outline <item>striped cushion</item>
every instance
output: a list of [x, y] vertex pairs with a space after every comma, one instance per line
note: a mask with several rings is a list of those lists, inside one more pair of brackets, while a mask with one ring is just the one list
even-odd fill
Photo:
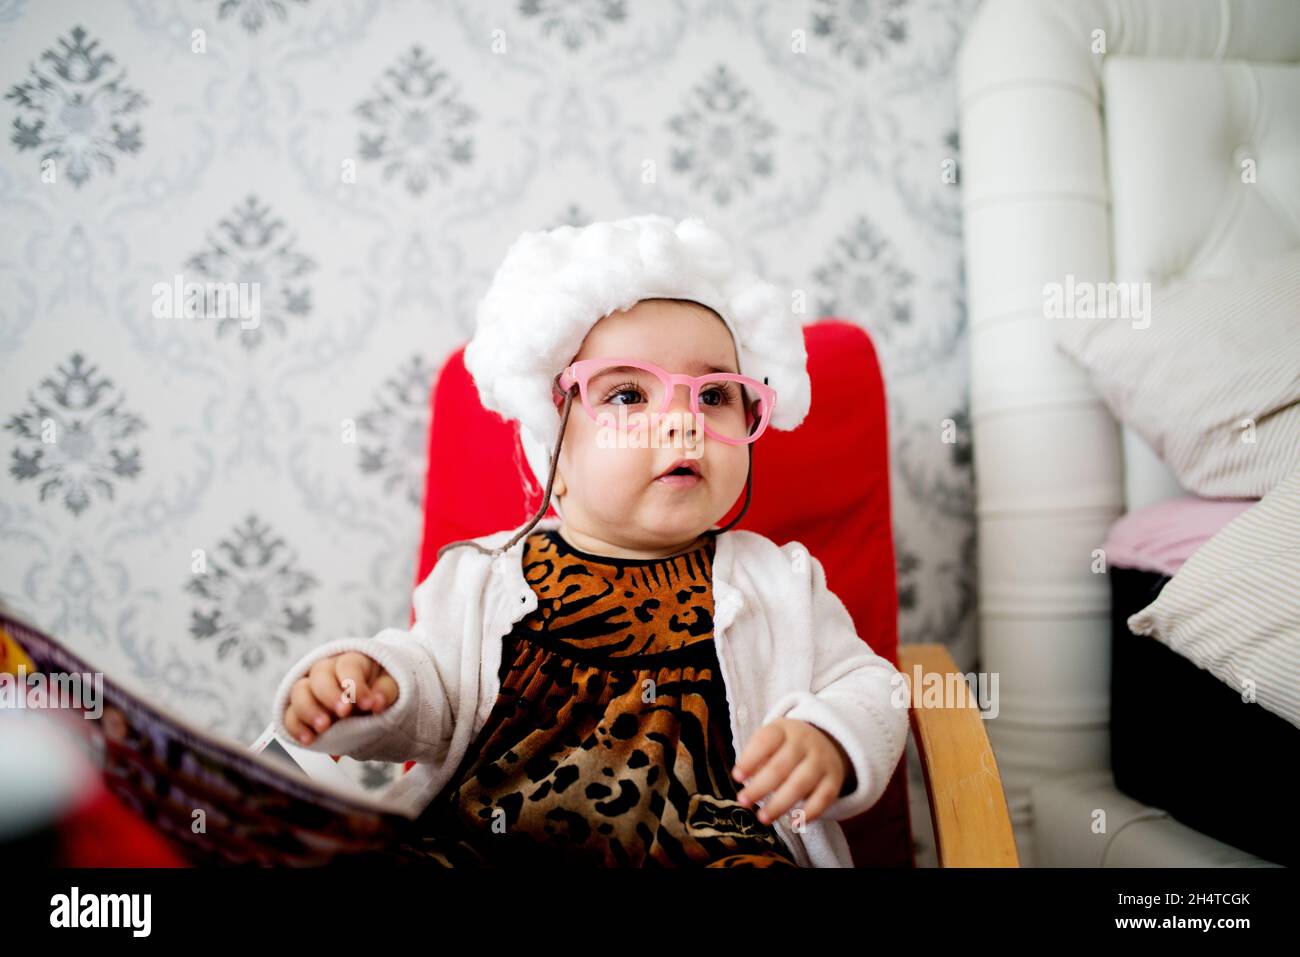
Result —
[[1300, 466], [1260, 502], [1237, 517], [1189, 557], [1150, 605], [1126, 619], [1132, 633], [1155, 638], [1262, 706], [1300, 728]]
[[1300, 463], [1300, 250], [1296, 249], [1226, 277], [1178, 279], [1151, 292], [1148, 316], [1137, 318], [1078, 318], [1076, 308], [1057, 321], [1059, 347], [1080, 362], [1114, 415], [1141, 436], [1169, 467], [1185, 490], [1210, 498], [1261, 498]]

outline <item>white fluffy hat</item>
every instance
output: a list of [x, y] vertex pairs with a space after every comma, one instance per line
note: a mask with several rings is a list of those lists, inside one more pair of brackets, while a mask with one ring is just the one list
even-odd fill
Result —
[[696, 216], [677, 222], [665, 215], [649, 214], [577, 227], [566, 225], [547, 231], [524, 231], [509, 248], [477, 310], [475, 334], [463, 353], [465, 366], [475, 381], [483, 407], [519, 422], [524, 454], [539, 484], [545, 483], [560, 421], [552, 397], [552, 380], [573, 359], [590, 329], [604, 316], [650, 298], [677, 298], [697, 301], [718, 313], [730, 329], [737, 350], [740, 372], [772, 385], [778, 395], [768, 427], [789, 431], [801, 425], [810, 408], [811, 392], [801, 325], [782, 291], [745, 268], [724, 238]]

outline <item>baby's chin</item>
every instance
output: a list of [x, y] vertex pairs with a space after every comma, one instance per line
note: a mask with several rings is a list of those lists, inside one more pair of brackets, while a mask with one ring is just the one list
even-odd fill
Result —
[[695, 504], [677, 503], [648, 506], [641, 511], [637, 527], [650, 530], [667, 543], [679, 543], [695, 537], [712, 527], [718, 520], [718, 508], [711, 502], [702, 500]]
[[606, 540], [626, 540], [631, 536], [638, 537], [640, 547], [652, 548], [679, 543], [694, 538], [717, 523], [717, 505], [704, 495], [691, 502], [679, 497], [664, 497], [648, 494], [637, 500], [620, 503], [589, 513], [604, 528], [594, 533]]

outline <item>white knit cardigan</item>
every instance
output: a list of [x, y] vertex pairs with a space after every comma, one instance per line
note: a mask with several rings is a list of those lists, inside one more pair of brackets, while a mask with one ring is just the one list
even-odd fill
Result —
[[[827, 587], [822, 563], [797, 541], [780, 546], [752, 530], [730, 530], [719, 535], [713, 565], [714, 641], [730, 710], [730, 731], [737, 756], [759, 728], [781, 717], [807, 721], [831, 735], [845, 749], [856, 776], [856, 790], [835, 800], [817, 820], [794, 826], [788, 812], [773, 823], [801, 867], [853, 867], [841, 821], [867, 810], [881, 797], [906, 746], [909, 696], [899, 671], [858, 637], [844, 603]], [[415, 623], [409, 630], [389, 628], [372, 637], [344, 637], [316, 647], [291, 666], [275, 691], [271, 720], [284, 740], [295, 741], [282, 722], [292, 686], [319, 658], [357, 650], [377, 660], [397, 682], [400, 696], [385, 712], [338, 719], [308, 746], [311, 750], [369, 760], [418, 762], [390, 788], [386, 796], [417, 812], [427, 806], [449, 780], [486, 721], [498, 696], [502, 640], [519, 620], [536, 609], [539, 600], [524, 578], [521, 559], [525, 538], [495, 560], [469, 546], [449, 550], [414, 592]], [[488, 548], [505, 544], [522, 526], [474, 539]], [[557, 528], [557, 518], [539, 521], [537, 528]]]

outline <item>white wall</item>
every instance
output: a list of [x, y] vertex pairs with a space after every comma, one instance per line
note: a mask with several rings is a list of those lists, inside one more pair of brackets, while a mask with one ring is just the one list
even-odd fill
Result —
[[[428, 388], [444, 356], [467, 338], [475, 304], [509, 242], [522, 230], [650, 212], [705, 215], [744, 244], [767, 279], [807, 294], [809, 319], [832, 313], [865, 324], [882, 353], [890, 395], [902, 639], [949, 642], [964, 669], [974, 661], [974, 550], [958, 188], [943, 176], [958, 158], [952, 64], [971, 0], [862, 5], [847, 2], [591, 4], [157, 0], [92, 2], [0, 0], [0, 457], [0, 594], [107, 671], [214, 730], [251, 742], [266, 720], [269, 694], [282, 669], [313, 643], [405, 623], [420, 525]], [[180, 273], [188, 280], [260, 282], [261, 326], [243, 332], [238, 319], [155, 318], [153, 288]], [[52, 157], [56, 182], [42, 182], [43, 156]], [[194, 551], [205, 552], [207, 575], [192, 573]], [[194, 30], [204, 31], [206, 52], [193, 52]], [[356, 422], [356, 442], [344, 441], [344, 421]]]

